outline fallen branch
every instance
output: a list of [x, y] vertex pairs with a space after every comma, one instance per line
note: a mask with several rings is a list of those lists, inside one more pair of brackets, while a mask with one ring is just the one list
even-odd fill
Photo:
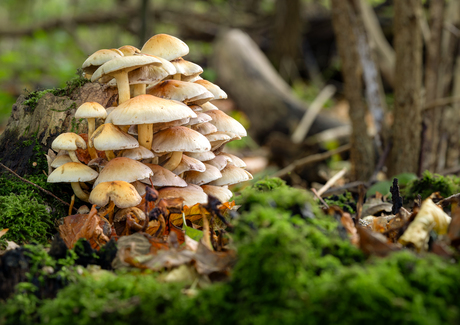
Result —
[[327, 181], [325, 185], [321, 187], [318, 191], [318, 195], [320, 196], [325, 192], [332, 186], [340, 179], [344, 176], [347, 171], [347, 168], [343, 168], [342, 170], [337, 173], [331, 178]]
[[292, 163], [286, 167], [273, 174], [272, 177], [282, 177], [288, 174], [296, 169], [296, 168], [324, 160], [336, 154], [339, 154], [350, 150], [351, 145], [349, 143], [338, 148], [324, 153], [318, 154], [313, 155], [296, 160]]
[[311, 190], [317, 199], [319, 199], [321, 203], [325, 206], [326, 209], [329, 209], [329, 206], [328, 205], [322, 198], [314, 188], [311, 188]]
[[[41, 191], [51, 196], [60, 202], [65, 205], [70, 206], [70, 204], [66, 202], [59, 198], [49, 191], [32, 182], [29, 181], [20, 176], [12, 170], [1, 163], [0, 164], [1, 168], [2, 167], [11, 173], [22, 181], [31, 185], [35, 187]], [[76, 211], [78, 210], [76, 208], [72, 208]]]

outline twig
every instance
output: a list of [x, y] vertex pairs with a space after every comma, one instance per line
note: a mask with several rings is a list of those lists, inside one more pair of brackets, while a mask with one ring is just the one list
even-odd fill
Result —
[[460, 193], [458, 193], [443, 199], [436, 204], [439, 206], [440, 206], [444, 207], [450, 204], [456, 202], [454, 203], [459, 203], [460, 201]]
[[336, 87], [332, 85], [326, 85], [318, 95], [313, 101], [303, 116], [300, 122], [291, 137], [291, 141], [296, 144], [301, 143], [304, 139], [315, 119], [318, 114], [323, 106], [334, 94], [336, 90]]
[[331, 178], [327, 181], [325, 185], [321, 187], [318, 191], [318, 195], [320, 196], [325, 192], [340, 179], [342, 178], [347, 171], [347, 168], [343, 168], [342, 170], [337, 173]]
[[311, 188], [311, 190], [316, 197], [317, 198], [319, 199], [322, 204], [327, 208], [325, 209], [329, 209], [329, 206], [328, 205], [322, 198], [314, 188]]
[[298, 167], [317, 162], [324, 160], [336, 154], [340, 154], [349, 150], [351, 146], [349, 143], [338, 148], [324, 153], [318, 154], [313, 155], [296, 160], [292, 163], [286, 167], [273, 174], [272, 177], [282, 177], [288, 174], [293, 171]]
[[333, 140], [337, 140], [341, 138], [349, 137], [351, 134], [351, 126], [349, 125], [345, 125], [341, 126], [329, 129], [326, 130], [313, 135], [305, 139], [304, 143], [307, 145], [311, 145], [311, 146], [324, 142]]
[[[0, 163], [0, 166], [4, 168], [22, 181], [31, 185], [37, 188], [43, 192], [51, 196], [60, 202], [65, 205], [70, 206], [70, 204], [57, 197], [57, 196], [45, 189], [36, 184], [25, 179], [20, 176], [12, 170], [4, 165], [5, 164]], [[73, 209], [76, 211], [78, 210], [74, 207]]]
[[323, 192], [323, 196], [328, 196], [345, 191], [345, 190], [349, 190], [349, 191], [354, 188], [358, 187], [361, 185], [366, 185], [366, 183], [361, 181], [356, 181], [344, 185], [340, 187], [333, 188], [328, 190], [324, 193]]

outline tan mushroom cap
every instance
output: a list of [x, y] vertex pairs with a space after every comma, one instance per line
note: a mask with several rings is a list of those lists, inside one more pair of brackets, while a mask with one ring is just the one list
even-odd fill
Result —
[[223, 203], [229, 201], [233, 195], [232, 191], [226, 188], [219, 186], [206, 185], [202, 185], [201, 187], [206, 194], [209, 195], [216, 197], [216, 198]]
[[205, 123], [213, 119], [208, 115], [204, 113], [200, 112], [196, 112], [197, 116], [196, 118], [191, 118], [188, 124], [188, 125], [193, 126], [193, 125]]
[[124, 56], [131, 56], [140, 53], [140, 50], [137, 48], [133, 46], [129, 45], [125, 45], [117, 49], [122, 52]]
[[202, 189], [202, 188], [198, 186], [193, 184], [189, 184], [188, 186], [183, 188], [173, 187], [166, 187], [159, 190], [159, 199], [176, 198], [183, 198], [184, 200], [183, 204], [188, 206], [192, 206], [198, 203], [203, 204], [207, 204], [207, 197], [206, 193]]
[[181, 126], [176, 126], [159, 132], [153, 135], [153, 141], [152, 150], [157, 153], [178, 152], [202, 152], [209, 151], [211, 148], [209, 141], [201, 134], [189, 128]]
[[147, 65], [154, 65], [161, 66], [161, 61], [156, 58], [149, 56], [124, 56], [115, 58], [107, 62], [102, 65], [96, 70], [92, 76], [91, 80], [92, 82], [96, 81], [102, 77], [107, 75], [111, 75], [118, 72], [122, 71], [129, 72], [142, 66]]
[[107, 182], [103, 182], [97, 185], [91, 192], [89, 198], [89, 202], [98, 206], [102, 207], [107, 205], [111, 200], [118, 208], [125, 208], [137, 206], [141, 202], [142, 198], [138, 193], [134, 186], [125, 181], [111, 181]]
[[215, 105], [209, 102], [207, 102], [205, 103], [201, 105], [200, 105], [202, 109], [203, 112], [211, 111], [215, 110], [219, 110]]
[[[153, 185], [162, 187], [169, 186], [182, 187], [186, 187], [187, 183], [181, 178], [172, 172], [167, 169], [160, 166], [156, 164], [143, 163], [152, 170], [154, 174], [151, 178]], [[140, 181], [150, 185], [150, 179], [147, 178]]]
[[215, 100], [218, 99], [225, 99], [227, 98], [227, 94], [218, 86], [206, 80], [202, 79], [201, 80], [197, 80], [193, 82], [204, 87], [210, 92], [213, 94]]
[[134, 160], [138, 160], [154, 158], [155, 156], [153, 152], [147, 149], [142, 146], [139, 146], [139, 147], [131, 149], [127, 149], [123, 151], [122, 156], [123, 157], [129, 158]]
[[96, 129], [91, 137], [90, 141], [94, 146], [98, 150], [118, 150], [135, 148], [139, 147], [138, 141], [133, 137], [127, 134], [120, 130], [120, 128], [116, 126], [111, 123], [105, 123], [100, 126]]
[[215, 167], [211, 165], [205, 163], [206, 170], [203, 172], [194, 171], [190, 171], [186, 172], [184, 178], [187, 183], [192, 184], [201, 185], [209, 183], [222, 177], [222, 175], [218, 168]]
[[98, 177], [98, 173], [91, 168], [81, 163], [75, 162], [69, 162], [60, 166], [51, 173], [48, 177], [47, 182], [53, 183], [62, 182], [88, 182], [93, 180]]
[[203, 104], [210, 100], [214, 97], [212, 93], [206, 90], [206, 88], [200, 85], [193, 83], [177, 80], [166, 80], [161, 82], [154, 86], [147, 89], [147, 93], [158, 97], [167, 99], [176, 100], [182, 102], [186, 104], [194, 104], [198, 105]]
[[66, 163], [71, 162], [72, 162], [72, 160], [69, 155], [65, 154], [66, 155], [60, 155], [56, 156], [56, 157], [51, 164], [51, 167], [56, 168], [57, 168]]
[[[152, 129], [154, 134], [155, 133], [160, 131], [171, 127], [185, 125], [189, 123], [190, 119], [191, 118], [186, 118], [178, 120], [169, 122], [159, 123], [154, 123]], [[137, 125], [133, 125], [128, 129], [128, 133], [132, 135], [138, 135], [138, 127]]]
[[121, 104], [112, 111], [107, 118], [111, 122], [117, 125], [150, 124], [168, 122], [174, 121], [186, 118], [191, 118], [196, 117], [196, 114], [185, 104], [175, 101], [160, 98], [150, 95], [139, 95]]
[[209, 115], [212, 119], [209, 123], [215, 125], [218, 131], [229, 132], [233, 133], [241, 137], [247, 136], [247, 132], [243, 125], [233, 118], [229, 116], [223, 112], [219, 110], [212, 110], [204, 112]]
[[170, 75], [162, 66], [158, 66], [148, 65], [149, 66], [144, 66], [132, 71], [128, 73], [129, 85], [142, 84], [157, 84]]
[[230, 157], [223, 155], [218, 154], [214, 159], [207, 161], [207, 164], [209, 164], [216, 167], [220, 171], [226, 167], [228, 163], [232, 161], [232, 160]]
[[192, 62], [185, 60], [182, 58], [177, 58], [179, 59], [171, 60], [171, 62], [174, 66], [176, 69], [176, 74], [180, 74], [181, 76], [181, 80], [185, 81], [189, 81], [189, 80], [194, 78], [201, 74], [203, 70], [200, 66]]
[[75, 113], [75, 118], [79, 119], [82, 118], [106, 118], [107, 114], [106, 110], [103, 106], [96, 102], [85, 102], [79, 107]]
[[189, 49], [186, 43], [175, 37], [170, 35], [164, 34], [157, 34], [150, 38], [144, 45], [141, 50], [142, 54], [143, 53], [149, 54], [161, 57], [169, 61], [176, 59], [189, 53]]
[[235, 166], [228, 165], [220, 172], [222, 173], [222, 177], [210, 183], [209, 185], [217, 185], [217, 186], [237, 184], [238, 183], [253, 179], [252, 175], [250, 173], [243, 169]]
[[107, 182], [121, 180], [126, 182], [131, 183], [137, 180], [145, 179], [153, 175], [152, 170], [143, 164], [135, 160], [130, 159], [125, 157], [117, 157], [108, 162], [103, 169], [94, 183], [94, 187], [103, 182]]
[[195, 124], [197, 125], [192, 125], [191, 128], [204, 135], [206, 135], [217, 132], [217, 128], [212, 124], [208, 122], [204, 122], [206, 123]]
[[210, 142], [211, 144], [211, 150], [214, 151], [223, 145], [231, 141], [235, 140], [239, 140], [242, 138], [241, 137], [233, 133], [229, 132], [221, 132], [219, 131], [212, 134], [205, 135]]
[[61, 150], [68, 150], [74, 151], [78, 149], [79, 148], [86, 149], [86, 143], [84, 139], [80, 136], [77, 134], [71, 132], [67, 132], [61, 134], [57, 137], [55, 139], [52, 143], [51, 148], [56, 151]]
[[187, 171], [191, 171], [204, 172], [206, 169], [205, 165], [200, 161], [196, 159], [183, 154], [181, 160], [181, 161], [177, 167], [172, 171], [174, 174], [179, 175]]
[[189, 106], [195, 113], [202, 112], [203, 110], [201, 106], [193, 104], [189, 105]]
[[98, 68], [99, 67], [108, 61], [109, 61], [115, 58], [123, 56], [121, 52], [117, 51], [114, 51], [110, 49], [102, 49], [97, 51], [92, 54], [86, 59], [82, 65], [82, 69], [85, 74], [87, 74], [92, 75]]
[[188, 156], [196, 159], [203, 162], [203, 161], [207, 161], [215, 158], [215, 154], [211, 151], [206, 151], [204, 152], [184, 152], [184, 154]]
[[236, 156], [225, 152], [222, 152], [218, 155], [221, 156], [225, 156], [229, 158], [230, 158], [230, 163], [229, 161], [228, 165], [232, 165], [237, 167], [244, 168], [246, 167], [246, 163], [240, 158]]

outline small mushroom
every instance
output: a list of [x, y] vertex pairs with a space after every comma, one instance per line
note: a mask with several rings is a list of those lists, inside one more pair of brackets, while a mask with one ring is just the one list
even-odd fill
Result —
[[[79, 119], [83, 118], [87, 119], [88, 127], [88, 139], [90, 139], [95, 129], [95, 122], [96, 118], [106, 118], [107, 114], [106, 110], [103, 106], [96, 102], [85, 102], [78, 108], [75, 114], [75, 118]], [[94, 147], [88, 144], [88, 151], [92, 159], [98, 158], [97, 153]]]
[[54, 151], [63, 150], [67, 150], [68, 154], [73, 162], [80, 162], [75, 153], [78, 148], [86, 149], [86, 143], [84, 139], [80, 136], [74, 133], [69, 132], [60, 134], [52, 143], [51, 147]]

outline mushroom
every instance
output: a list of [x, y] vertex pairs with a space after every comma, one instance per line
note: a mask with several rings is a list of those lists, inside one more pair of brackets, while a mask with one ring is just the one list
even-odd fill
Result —
[[60, 182], [70, 182], [73, 190], [76, 196], [82, 200], [88, 202], [89, 195], [85, 192], [82, 189], [79, 182], [88, 182], [93, 180], [98, 177], [98, 173], [91, 168], [79, 162], [69, 162], [62, 165], [53, 171], [48, 177], [47, 182], [53, 183]]
[[130, 183], [147, 178], [148, 178], [154, 174], [151, 169], [145, 165], [135, 160], [123, 157], [118, 157], [108, 162], [103, 169], [94, 183], [94, 187], [98, 185], [99, 183], [120, 180]]
[[207, 161], [207, 164], [209, 164], [216, 167], [219, 171], [223, 169], [227, 166], [228, 163], [232, 161], [230, 157], [223, 155], [217, 155], [214, 159]]
[[202, 79], [201, 80], [197, 80], [193, 82], [204, 87], [210, 92], [213, 94], [214, 98], [213, 97], [214, 100], [221, 99], [225, 99], [227, 98], [227, 94], [218, 86], [206, 80]]
[[133, 46], [129, 45], [125, 45], [117, 49], [122, 52], [124, 56], [131, 56], [135, 54], [139, 54], [140, 52], [141, 51], [137, 48]]
[[228, 165], [232, 165], [236, 167], [245, 168], [246, 168], [246, 163], [240, 158], [236, 156], [225, 152], [221, 152], [218, 156], [225, 156], [231, 159], [230, 160], [228, 163]]
[[113, 150], [119, 150], [135, 148], [139, 146], [139, 144], [135, 138], [123, 132], [116, 126], [111, 123], [106, 123], [97, 128], [93, 134], [89, 141], [89, 145], [94, 147], [98, 150], [104, 150], [106, 154], [107, 160], [109, 161], [115, 158]]
[[186, 55], [189, 53], [189, 47], [184, 42], [177, 38], [173, 36], [166, 34], [157, 34], [150, 38], [144, 45], [141, 50], [142, 53], [150, 54], [156, 56], [163, 58], [169, 61], [173, 60]]
[[203, 123], [197, 124], [191, 126], [191, 128], [204, 135], [206, 135], [217, 132], [217, 128], [212, 124], [208, 122]]
[[[96, 118], [106, 118], [107, 114], [106, 110], [103, 106], [96, 102], [85, 102], [78, 108], [75, 114], [75, 118], [79, 119], [83, 118], [87, 119], [88, 127], [88, 139], [90, 139], [95, 129], [95, 122]], [[95, 149], [92, 145], [88, 145], [88, 151], [92, 159], [94, 159], [98, 157]]]
[[178, 198], [183, 198], [184, 200], [183, 204], [188, 206], [192, 206], [198, 203], [203, 204], [207, 204], [207, 196], [204, 192], [202, 188], [194, 184], [190, 184], [186, 187], [181, 188], [175, 187], [167, 187], [163, 188], [158, 191], [159, 195], [159, 199]]
[[171, 60], [171, 62], [175, 67], [177, 72], [173, 78], [177, 80], [188, 81], [196, 77], [202, 73], [203, 69], [198, 65], [192, 62], [183, 59], [183, 58], [179, 58], [177, 59]]
[[86, 149], [86, 143], [84, 139], [80, 136], [76, 134], [71, 132], [61, 134], [52, 142], [51, 147], [54, 151], [63, 150], [67, 150], [68, 154], [73, 162], [80, 162], [75, 153], [78, 148]]
[[241, 137], [247, 136], [247, 132], [243, 125], [233, 118], [229, 116], [223, 112], [219, 110], [212, 110], [204, 112], [209, 115], [213, 119], [208, 123], [215, 125], [218, 131], [229, 132], [233, 133]]
[[205, 163], [206, 170], [204, 172], [190, 171], [186, 172], [184, 178], [187, 183], [192, 184], [201, 185], [209, 183], [222, 177], [222, 175], [218, 168], [215, 167], [211, 165]]
[[140, 160], [154, 158], [155, 156], [152, 151], [149, 150], [142, 146], [139, 146], [139, 147], [131, 149], [127, 149], [123, 151], [122, 156], [122, 157], [126, 157], [135, 160]]
[[188, 157], [187, 155], [183, 154], [182, 153], [182, 158], [180, 163], [172, 172], [177, 175], [181, 175], [183, 173], [187, 171], [193, 171], [204, 172], [206, 169], [205, 165], [200, 161], [194, 158]]
[[211, 185], [216, 185], [220, 186], [225, 185], [231, 185], [253, 179], [253, 177], [250, 173], [243, 169], [235, 166], [228, 165], [220, 172], [222, 173], [222, 177], [208, 184]]
[[181, 178], [172, 172], [167, 169], [155, 164], [143, 163], [153, 171], [154, 175], [148, 179], [144, 179], [140, 181], [144, 183], [150, 185], [151, 183], [155, 186], [163, 187], [165, 186], [186, 187], [187, 183]]
[[190, 157], [191, 157], [203, 162], [203, 161], [207, 161], [215, 158], [215, 154], [211, 151], [207, 151], [205, 152], [185, 152], [183, 153]]
[[147, 93], [158, 97], [167, 99], [176, 100], [184, 103], [188, 105], [190, 104], [194, 104], [198, 105], [203, 104], [214, 98], [214, 95], [201, 85], [188, 82], [176, 80], [165, 80], [156, 85], [152, 86], [147, 89]]
[[97, 51], [92, 54], [86, 59], [82, 65], [82, 69], [87, 79], [91, 79], [94, 72], [102, 65], [106, 62], [111, 60], [115, 58], [123, 56], [122, 52], [118, 50], [107, 49], [103, 49]]
[[234, 194], [227, 188], [219, 186], [206, 185], [202, 185], [201, 187], [206, 194], [214, 196], [222, 202], [228, 202]]

